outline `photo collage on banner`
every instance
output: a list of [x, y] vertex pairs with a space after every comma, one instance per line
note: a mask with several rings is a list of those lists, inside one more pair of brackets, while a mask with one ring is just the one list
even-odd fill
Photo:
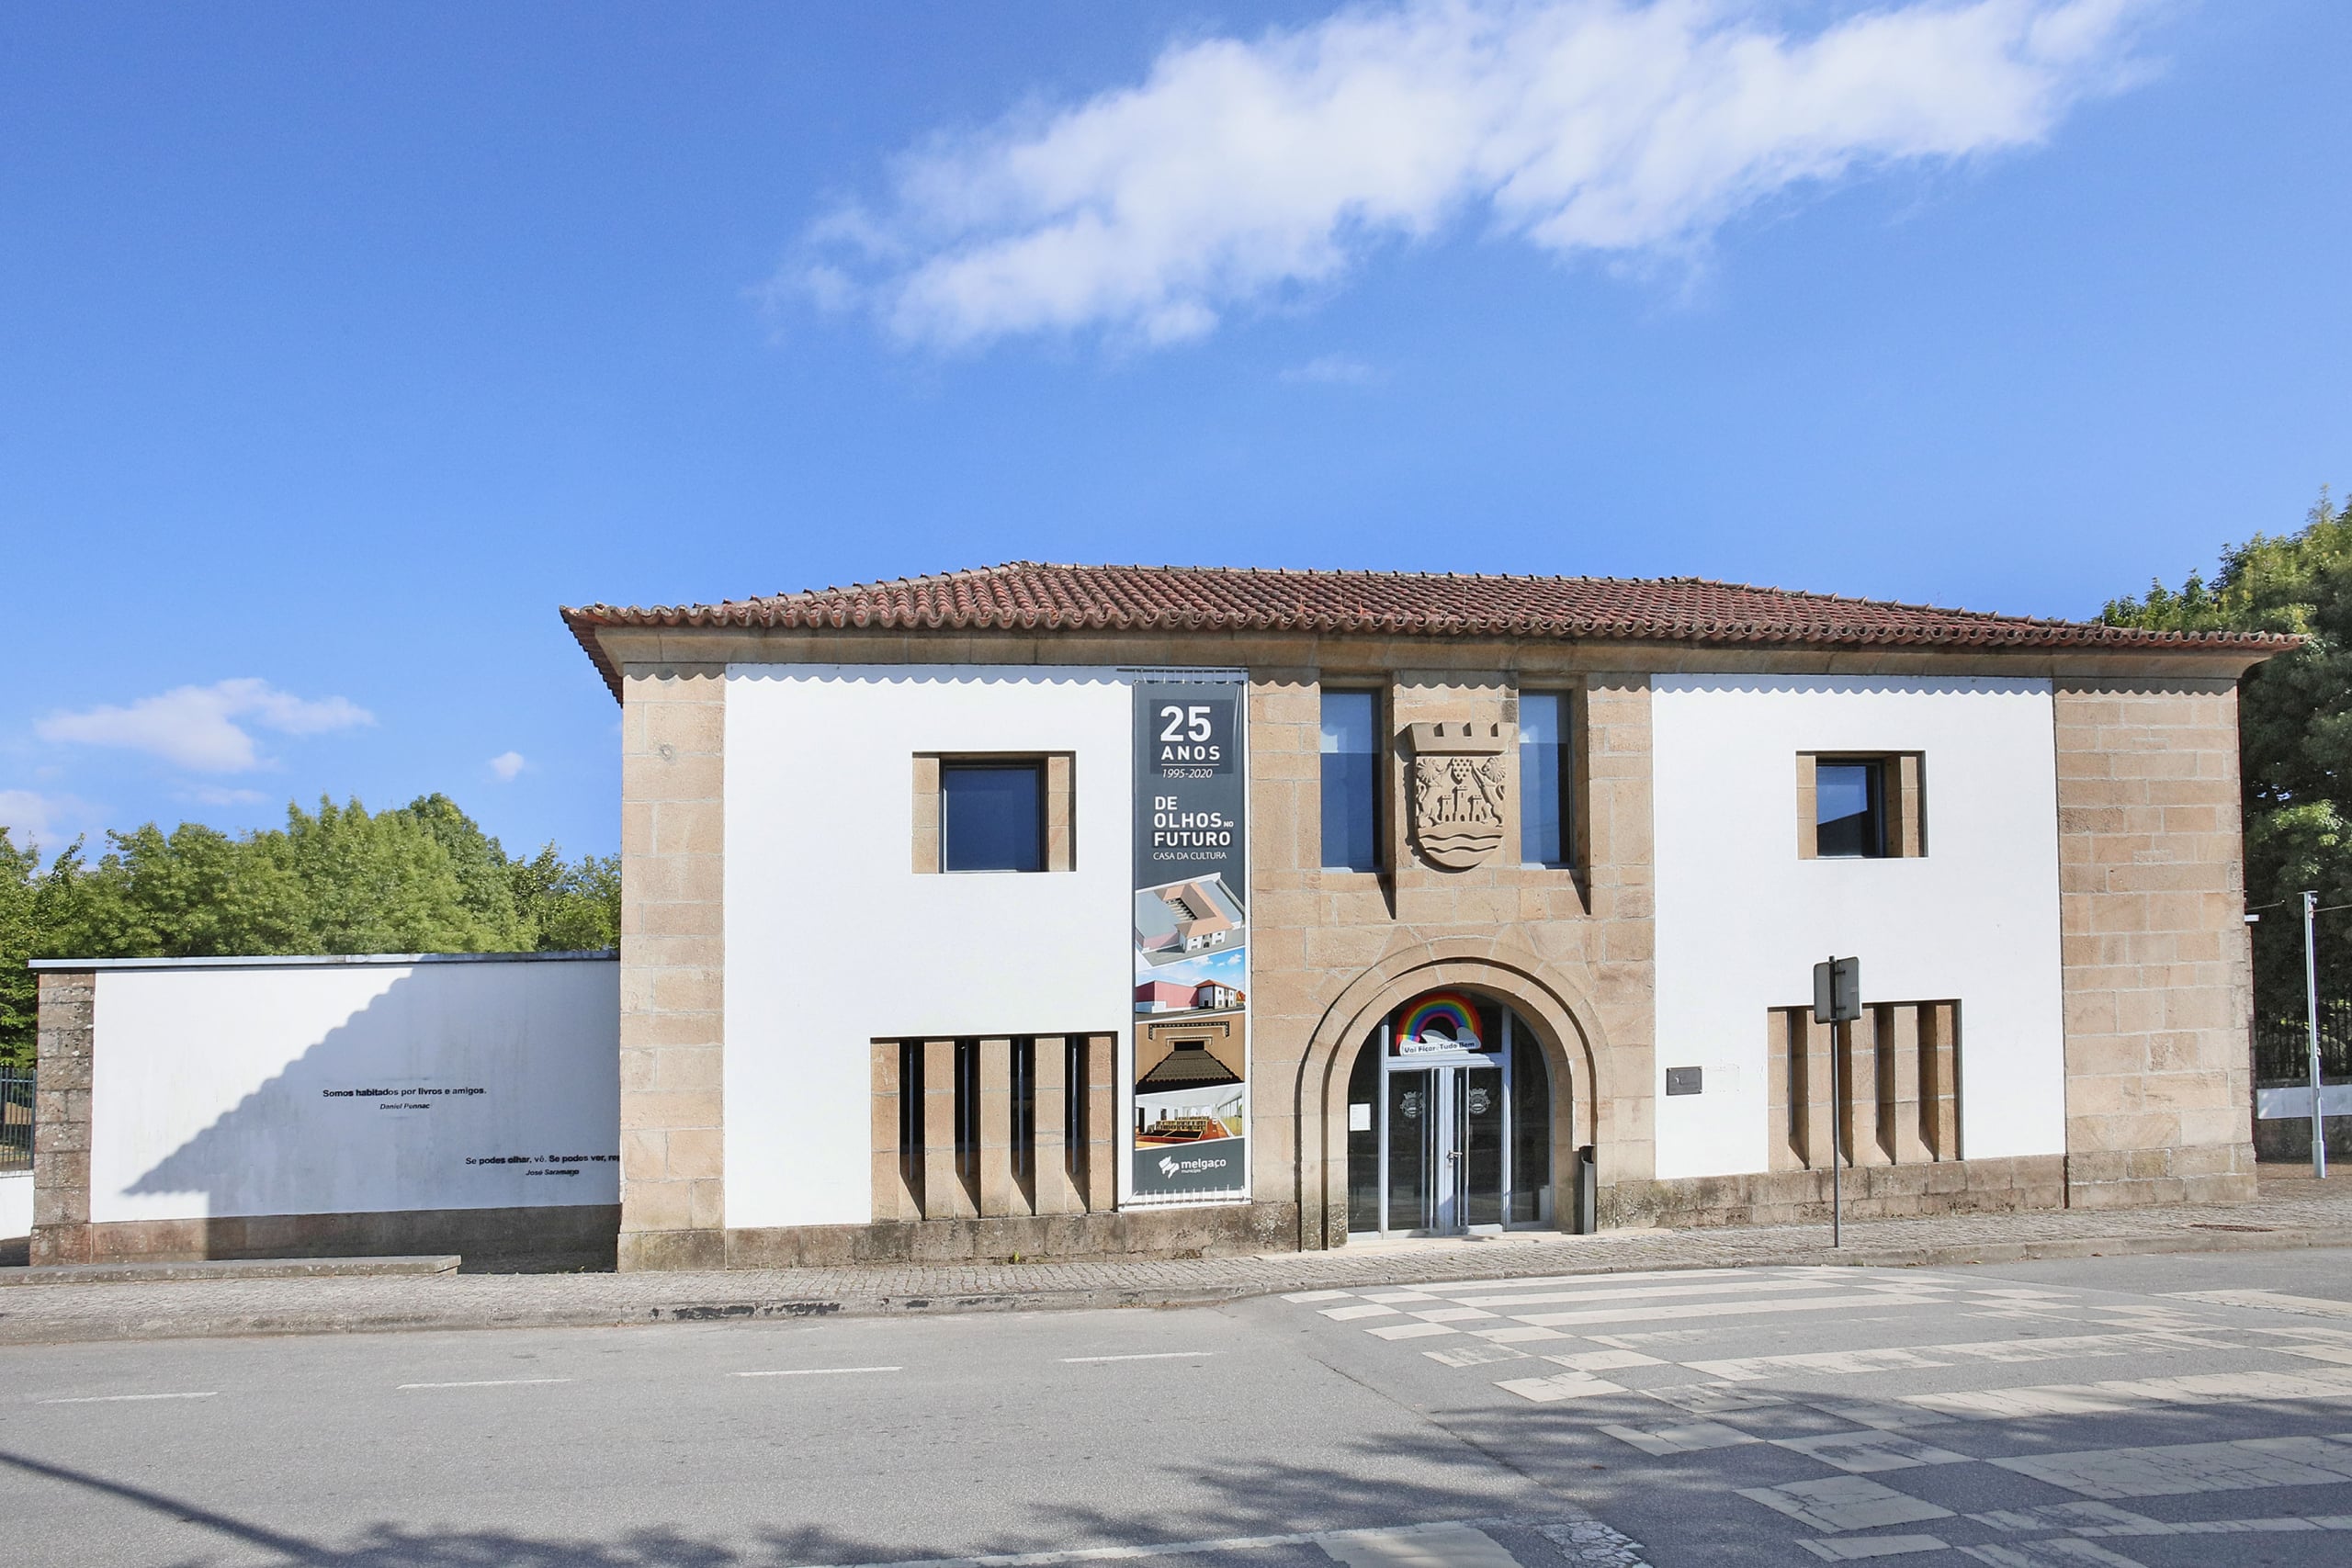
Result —
[[1142, 682], [1136, 686], [1134, 1097], [1130, 1122], [1132, 1196], [1140, 1201], [1248, 1193], [1248, 908], [1246, 836], [1247, 774], [1242, 741], [1247, 686], [1239, 681]]

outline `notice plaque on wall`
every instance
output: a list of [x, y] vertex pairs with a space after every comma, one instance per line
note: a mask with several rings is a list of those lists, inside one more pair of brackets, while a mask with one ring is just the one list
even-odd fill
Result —
[[1247, 686], [1238, 679], [1140, 681], [1135, 687], [1134, 1092], [1128, 1124], [1132, 1196], [1139, 1201], [1248, 1195], [1248, 910], [1244, 728]]

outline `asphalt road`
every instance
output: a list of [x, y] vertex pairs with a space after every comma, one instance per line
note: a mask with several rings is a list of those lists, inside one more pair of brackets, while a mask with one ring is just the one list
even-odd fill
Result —
[[1878, 1556], [1923, 1568], [2352, 1563], [2352, 1252], [2125, 1258], [1931, 1270], [1755, 1269], [1359, 1290], [1183, 1310], [126, 1343], [0, 1348], [0, 1555], [25, 1564], [820, 1564], [1127, 1550], [1159, 1568], [1217, 1564], [1804, 1564]]

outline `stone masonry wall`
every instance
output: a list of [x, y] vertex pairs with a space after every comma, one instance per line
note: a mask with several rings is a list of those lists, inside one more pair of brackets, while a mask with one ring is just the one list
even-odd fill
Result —
[[2232, 681], [2061, 681], [2055, 690], [2066, 1053], [2069, 1202], [2081, 1206], [2245, 1199], [2256, 1195], [2251, 1130], [2250, 945], [2245, 927], [2236, 689]]
[[[1430, 964], [1424, 985], [1468, 982], [1529, 1006], [1502, 949], [1526, 953], [1585, 1005], [1590, 1038], [1570, 1039], [1555, 1065], [1555, 1211], [1568, 1213], [1567, 1173], [1575, 1146], [1587, 1141], [1593, 1087], [1581, 1051], [1599, 1048], [1611, 1084], [1600, 1137], [1602, 1184], [1651, 1174], [1652, 956], [1648, 682], [1641, 676], [1575, 674], [1556, 654], [1551, 671], [1379, 670], [1336, 660], [1317, 667], [1251, 671], [1253, 1134], [1257, 1203], [1299, 1205], [1300, 1246], [1330, 1247], [1345, 1239], [1344, 1083], [1357, 1050], [1385, 1006], [1362, 1007], [1361, 976]], [[1421, 721], [1498, 723], [1513, 732], [1521, 689], [1573, 691], [1582, 710], [1584, 773], [1575, 793], [1578, 869], [1521, 865], [1514, 785], [1503, 846], [1476, 867], [1448, 872], [1424, 862], [1410, 840], [1409, 726]], [[1392, 739], [1385, 775], [1385, 872], [1329, 871], [1321, 866], [1319, 722], [1322, 685], [1384, 686], [1383, 729]]]
[[723, 1263], [723, 761], [725, 674], [723, 664], [660, 664], [628, 671], [623, 711], [621, 986], [620, 1003], [621, 1268], [717, 1268]]
[[81, 1263], [90, 1261], [90, 1135], [96, 977], [93, 971], [42, 971], [38, 977], [33, 1224], [28, 1258], [35, 1266]]

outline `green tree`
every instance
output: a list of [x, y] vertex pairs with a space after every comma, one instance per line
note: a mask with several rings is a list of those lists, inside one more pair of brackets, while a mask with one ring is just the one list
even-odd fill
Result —
[[[2304, 645], [2258, 666], [2242, 684], [2240, 716], [2248, 905], [2267, 907], [2255, 931], [2257, 1004], [2266, 1014], [2300, 1014], [2303, 987], [2298, 892], [2318, 889], [2324, 905], [2352, 903], [2352, 512], [2335, 506], [2324, 489], [2300, 531], [2281, 536], [2260, 536], [2224, 549], [2211, 581], [2193, 572], [2177, 592], [2154, 582], [2144, 597], [2110, 602], [2102, 617], [2111, 624], [2176, 631], [2246, 630], [2300, 634]], [[2346, 913], [2321, 919], [2318, 949], [2324, 994], [2352, 996], [2352, 929]]]
[[6, 828], [0, 828], [0, 1068], [20, 1069], [32, 1065], [37, 1030], [37, 976], [24, 965], [27, 959], [46, 953], [48, 931], [74, 923], [73, 908], [80, 889], [81, 853], [78, 841], [58, 856], [44, 873], [35, 846], [17, 843]]
[[263, 855], [254, 836], [235, 839], [201, 825], [182, 823], [167, 835], [152, 822], [127, 833], [108, 833], [109, 851], [93, 866], [74, 868], [74, 896], [62, 899], [46, 927], [44, 956], [197, 956], [234, 953], [279, 953], [294, 951], [307, 924], [300, 886]]
[[579, 951], [616, 945], [620, 905], [618, 859], [590, 856], [568, 863], [551, 843], [528, 859], [513, 858], [446, 795], [435, 794], [372, 816], [358, 801], [322, 800], [314, 814], [289, 804], [285, 827], [232, 836], [187, 822], [166, 832], [154, 824], [107, 835], [107, 852], [90, 864], [76, 841], [42, 870], [37, 852], [0, 832], [0, 1064], [29, 1063], [36, 1044], [36, 987], [24, 960], [34, 957], [160, 957], [426, 952]]
[[0, 1071], [28, 1064], [37, 1007], [35, 976], [23, 966], [36, 943], [38, 928], [33, 909], [39, 854], [31, 848], [17, 846], [7, 829], [0, 827]]
[[529, 861], [516, 860], [508, 866], [515, 906], [524, 913], [535, 950], [560, 952], [593, 951], [618, 946], [620, 904], [620, 869], [618, 857], [584, 857], [574, 863], [564, 862], [556, 845], [548, 843]]
[[251, 840], [265, 863], [291, 877], [300, 890], [306, 947], [322, 953], [480, 952], [515, 948], [512, 931], [491, 925], [469, 903], [459, 868], [435, 829], [414, 813], [394, 810], [371, 817], [356, 799], [340, 808], [323, 798], [315, 817], [290, 806], [284, 833], [257, 835]]
[[496, 933], [494, 941], [482, 950], [505, 951], [534, 948], [527, 919], [519, 906], [513, 867], [499, 840], [487, 834], [447, 796], [437, 792], [413, 800], [403, 811], [443, 847], [458, 882], [462, 907], [486, 931]]

